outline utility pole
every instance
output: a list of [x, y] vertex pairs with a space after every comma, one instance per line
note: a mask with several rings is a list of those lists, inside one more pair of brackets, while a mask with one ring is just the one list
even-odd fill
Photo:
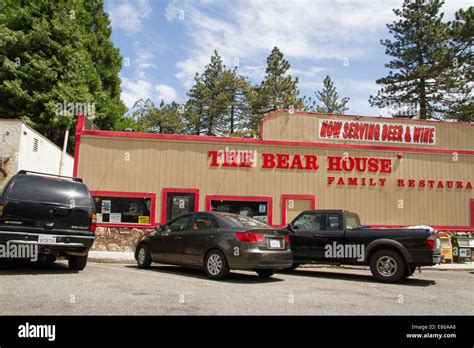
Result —
[[64, 168], [66, 155], [67, 151], [67, 147], [69, 134], [69, 130], [68, 128], [65, 132], [63, 147], [60, 160], [59, 173], [59, 175], [64, 175]]

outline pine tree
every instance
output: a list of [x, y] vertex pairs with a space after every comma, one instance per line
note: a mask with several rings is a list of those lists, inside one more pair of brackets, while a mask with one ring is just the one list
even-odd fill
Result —
[[439, 73], [438, 58], [446, 54], [448, 33], [447, 26], [442, 20], [443, 15], [438, 13], [443, 3], [439, 0], [405, 0], [402, 9], [393, 9], [399, 20], [387, 25], [389, 31], [393, 36], [393, 40], [387, 39], [380, 42], [385, 46], [387, 55], [393, 57], [392, 61], [385, 65], [390, 71], [388, 76], [378, 79], [377, 84], [382, 85], [376, 96], [370, 96], [369, 101], [371, 106], [384, 107], [399, 109], [415, 107], [419, 112], [419, 118], [424, 119], [437, 116], [438, 107], [443, 96], [435, 81]]
[[290, 66], [289, 62], [285, 59], [283, 53], [275, 46], [267, 59], [266, 75], [260, 86], [255, 86], [250, 98], [252, 105], [252, 112], [248, 121], [250, 133], [258, 136], [260, 119], [266, 114], [272, 111], [280, 109], [300, 109], [304, 107], [303, 99], [299, 97], [298, 82], [298, 78], [293, 79], [288, 73]]
[[130, 117], [140, 126], [138, 127], [147, 132], [162, 134], [178, 134], [182, 133], [184, 125], [183, 125], [181, 108], [178, 103], [174, 102], [166, 104], [163, 99], [160, 103], [159, 107], [156, 107], [154, 103], [149, 99], [144, 100], [140, 99], [135, 103]]
[[443, 95], [440, 110], [446, 118], [470, 122], [474, 121], [474, 109], [473, 86], [472, 81], [474, 80], [473, 59], [474, 17], [474, 7], [470, 7], [466, 10], [460, 9], [455, 13], [455, 20], [449, 22], [449, 48], [443, 57], [439, 58], [441, 68], [439, 76], [437, 80], [439, 88], [443, 90]]
[[346, 97], [340, 98], [332, 81], [327, 75], [323, 82], [323, 87], [322, 91], [315, 92], [315, 96], [318, 101], [322, 104], [320, 105], [315, 99], [314, 101], [309, 97], [305, 107], [310, 111], [313, 111], [325, 113], [338, 113], [343, 114], [349, 109], [347, 105], [350, 99]]
[[194, 84], [188, 93], [189, 100], [186, 104], [184, 118], [186, 124], [184, 132], [192, 134], [219, 135], [223, 136], [241, 134], [245, 131], [245, 122], [243, 121], [250, 109], [248, 98], [250, 87], [249, 83], [244, 77], [237, 74], [237, 69], [227, 69], [217, 51], [215, 50], [210, 63], [206, 66], [204, 71], [201, 75], [196, 74]]
[[[103, 0], [87, 1], [63, 1], [57, 2], [44, 0], [32, 1], [4, 0], [0, 9], [0, 101], [0, 117], [13, 118], [21, 118], [58, 145], [62, 145], [64, 131], [68, 128], [72, 129], [78, 108], [60, 106], [90, 105], [95, 117], [94, 122], [105, 129], [111, 128], [124, 112], [126, 108], [120, 99], [120, 81], [117, 74], [121, 67], [121, 60], [118, 49], [113, 46], [110, 40], [110, 23], [106, 14], [103, 10]], [[74, 146], [69, 146], [68, 150], [72, 152]], [[74, 137], [69, 140], [72, 145]]]

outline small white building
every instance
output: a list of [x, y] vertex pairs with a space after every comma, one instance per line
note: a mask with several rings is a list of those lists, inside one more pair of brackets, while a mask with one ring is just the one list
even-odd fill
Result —
[[[16, 119], [0, 119], [0, 187], [3, 187], [8, 181], [10, 177], [14, 175], [20, 170], [26, 170], [46, 173], [58, 175], [60, 170], [60, 165], [62, 149], [57, 146], [45, 137], [27, 125], [23, 121]], [[62, 175], [67, 176], [72, 176], [74, 160], [72, 156], [65, 154], [64, 159], [63, 171]]]

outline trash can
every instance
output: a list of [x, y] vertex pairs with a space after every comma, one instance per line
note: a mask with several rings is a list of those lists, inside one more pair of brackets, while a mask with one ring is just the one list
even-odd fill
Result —
[[440, 236], [440, 243], [441, 253], [446, 263], [453, 263], [453, 250], [450, 236]]
[[472, 250], [474, 250], [474, 238], [466, 235], [454, 235], [451, 239], [452, 244], [453, 256], [454, 262], [465, 262], [471, 260]]

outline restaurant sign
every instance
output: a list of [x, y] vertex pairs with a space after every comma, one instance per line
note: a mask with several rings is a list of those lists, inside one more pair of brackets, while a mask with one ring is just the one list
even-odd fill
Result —
[[336, 141], [377, 142], [397, 144], [436, 145], [436, 127], [432, 126], [408, 124], [379, 122], [351, 120], [337, 120], [319, 119], [319, 139]]

